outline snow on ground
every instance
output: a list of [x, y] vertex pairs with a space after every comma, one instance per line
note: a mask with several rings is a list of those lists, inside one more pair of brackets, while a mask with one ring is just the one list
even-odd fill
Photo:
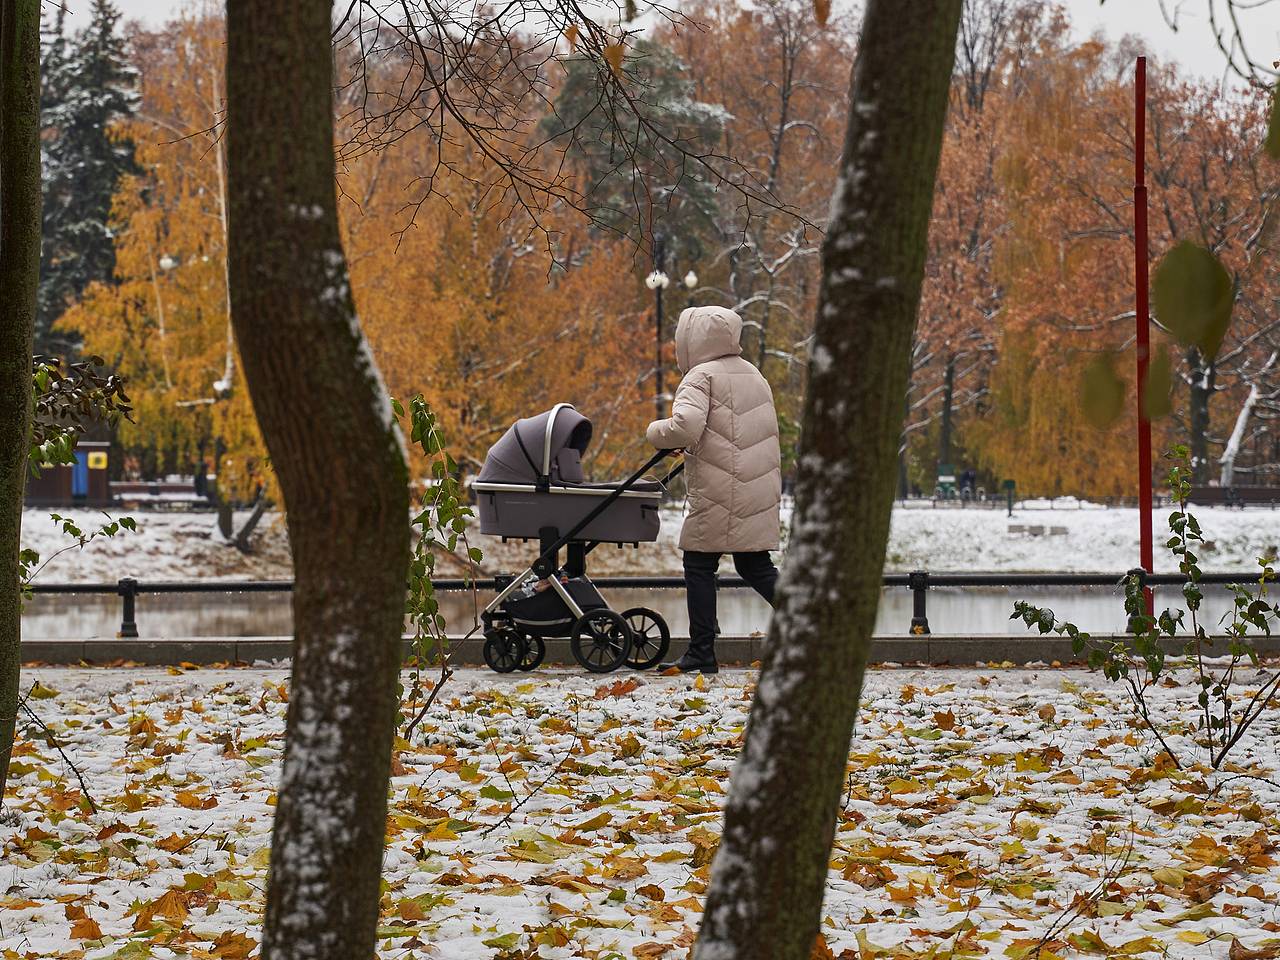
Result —
[[[875, 671], [868, 680], [832, 857], [822, 932], [831, 956], [862, 959], [995, 957], [1052, 959], [1081, 956], [1194, 958], [1265, 957], [1280, 931], [1280, 784], [1221, 776], [1149, 766], [1151, 752], [1128, 720], [1119, 690], [1079, 670]], [[597, 678], [547, 670], [534, 679], [465, 670], [452, 680], [413, 745], [401, 743], [396, 753], [378, 956], [390, 958], [686, 958], [697, 929], [732, 761], [740, 745], [755, 674], [730, 670], [707, 682], [678, 677]], [[31, 672], [47, 690], [31, 702], [82, 769], [100, 813], [88, 812], [77, 778], [42, 735], [24, 721], [8, 806], [13, 822], [0, 826], [0, 950], [6, 958], [249, 957], [260, 935], [274, 785], [278, 778], [288, 676], [280, 670], [198, 671], [43, 669]], [[1269, 717], [1244, 742], [1238, 771], [1277, 776], [1277, 718]], [[1190, 684], [1154, 691], [1162, 710], [1190, 702]]]
[[[251, 540], [252, 552], [243, 554], [221, 536], [214, 512], [127, 511], [29, 509], [23, 511], [22, 546], [38, 551], [43, 561], [69, 545], [74, 547], [52, 559], [35, 582], [113, 582], [123, 577], [148, 580], [229, 579], [287, 579], [292, 575], [289, 551], [282, 515], [265, 515]], [[125, 515], [136, 519], [137, 532], [121, 531], [113, 538], [99, 538], [78, 549], [50, 517], [54, 513], [71, 519], [87, 533]], [[248, 516], [248, 511], [234, 515], [237, 529]]]
[[[1035, 505], [1015, 509], [1011, 518], [1004, 509], [976, 508], [896, 508], [893, 514], [886, 561], [886, 570], [1062, 572], [1121, 572], [1139, 565], [1139, 517], [1137, 508], [1109, 508], [1082, 503], [1059, 509]], [[1207, 542], [1199, 552], [1204, 570], [1225, 572], [1254, 571], [1258, 556], [1280, 552], [1280, 512], [1267, 509], [1238, 510], [1194, 507], [1190, 510], [1200, 521]], [[1156, 510], [1153, 518], [1156, 571], [1177, 572], [1177, 563], [1161, 545], [1168, 539], [1168, 508]]]
[[[1057, 508], [1040, 501], [1018, 509], [1010, 519], [1003, 509], [909, 506], [894, 509], [885, 571], [911, 571], [1122, 572], [1138, 564], [1138, 511], [1057, 500]], [[288, 579], [292, 574], [284, 521], [278, 514], [265, 516], [254, 539], [252, 552], [242, 554], [220, 537], [213, 514], [134, 511], [139, 533], [123, 533], [60, 556], [40, 575], [43, 582], [110, 582], [127, 575], [139, 579]], [[1209, 571], [1237, 572], [1254, 570], [1256, 557], [1280, 547], [1280, 511], [1195, 508], [1210, 543], [1202, 552], [1202, 566]], [[681, 506], [665, 508], [659, 542], [634, 548], [603, 545], [590, 555], [589, 570], [596, 575], [680, 575], [681, 555], [677, 545], [683, 514]], [[471, 544], [483, 549], [485, 573], [514, 571], [528, 565], [537, 555], [537, 545], [472, 534]], [[67, 543], [45, 510], [25, 511], [23, 541], [46, 556]], [[86, 529], [107, 519], [99, 511], [79, 510], [65, 512]], [[1167, 553], [1157, 548], [1157, 569], [1172, 572], [1177, 568]], [[1167, 510], [1155, 516], [1157, 545], [1164, 541]], [[444, 576], [461, 576], [461, 563], [441, 566]]]

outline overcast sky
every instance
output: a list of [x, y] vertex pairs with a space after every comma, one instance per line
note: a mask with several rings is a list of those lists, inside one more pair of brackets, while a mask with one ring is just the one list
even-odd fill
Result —
[[[1223, 58], [1214, 41], [1207, 14], [1208, 4], [1225, 0], [1166, 0], [1166, 6], [1178, 8], [1178, 31], [1171, 30], [1161, 15], [1158, 0], [1108, 0], [1105, 5], [1096, 0], [1063, 0], [1082, 39], [1099, 30], [1114, 40], [1128, 33], [1142, 37], [1153, 58], [1172, 58], [1200, 77], [1221, 77], [1223, 70]], [[1248, 13], [1246, 23], [1249, 43], [1256, 58], [1267, 63], [1280, 59], [1280, 0], [1276, 0]], [[127, 16], [152, 24], [160, 23], [181, 6], [180, 0], [115, 0]], [[72, 14], [72, 23], [84, 22], [89, 0], [64, 0]]]

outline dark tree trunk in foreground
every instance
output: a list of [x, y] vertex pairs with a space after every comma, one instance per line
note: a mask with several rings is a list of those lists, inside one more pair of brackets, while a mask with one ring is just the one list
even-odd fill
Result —
[[23, 494], [28, 464], [32, 409], [31, 357], [40, 261], [41, 224], [39, 0], [0, 0], [0, 635], [0, 799], [4, 792], [15, 730], [19, 691], [21, 625], [20, 620], [19, 559]]
[[823, 273], [798, 467], [796, 505], [781, 594], [740, 758], [733, 774], [725, 822], [695, 956], [699, 960], [808, 960], [817, 933], [849, 745], [880, 594], [911, 348], [920, 294], [930, 214], [962, 0], [920, 0], [906, 17], [895, 0], [869, 0], [852, 80], [848, 128], [823, 254]]
[[227, 52], [230, 292], [233, 320], [245, 376], [283, 497], [295, 569], [293, 673], [279, 801], [274, 823], [263, 953], [269, 960], [359, 960], [373, 956], [391, 752], [395, 725], [409, 540], [407, 479], [402, 443], [354, 309], [337, 220], [332, 110], [331, 9], [327, 0], [295, 0], [286, 4], [228, 0]]

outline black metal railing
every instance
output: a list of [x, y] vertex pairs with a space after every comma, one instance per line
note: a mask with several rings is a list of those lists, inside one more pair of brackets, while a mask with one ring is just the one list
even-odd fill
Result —
[[[1025, 573], [932, 573], [918, 570], [908, 573], [892, 573], [883, 575], [884, 588], [910, 589], [913, 595], [912, 616], [908, 632], [919, 636], [932, 633], [927, 613], [929, 590], [941, 588], [964, 588], [1117, 587], [1127, 575], [1138, 574], [1146, 587], [1183, 586], [1186, 578], [1179, 574], [1148, 574], [1141, 570], [1132, 570], [1125, 574]], [[118, 637], [138, 638], [136, 601], [139, 594], [288, 593], [293, 591], [293, 581], [140, 581], [133, 578], [123, 578], [115, 583], [82, 583], [32, 584], [33, 594], [116, 595], [121, 598], [121, 622]], [[684, 587], [684, 578], [674, 576], [616, 576], [595, 578], [593, 582], [601, 589], [679, 589]], [[456, 578], [433, 581], [437, 591], [495, 590], [495, 581], [491, 578], [471, 580]], [[1205, 573], [1200, 582], [1206, 585], [1242, 584], [1257, 581], [1257, 573]], [[740, 577], [720, 577], [717, 584], [724, 588], [741, 588], [748, 585]]]

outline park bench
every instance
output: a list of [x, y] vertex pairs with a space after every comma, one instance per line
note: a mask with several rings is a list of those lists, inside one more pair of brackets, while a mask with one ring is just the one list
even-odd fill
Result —
[[1206, 485], [1192, 487], [1190, 501], [1200, 506], [1213, 506], [1244, 507], [1248, 505], [1270, 505], [1274, 508], [1275, 504], [1280, 498], [1280, 487], [1253, 485], [1235, 485], [1227, 487]]

